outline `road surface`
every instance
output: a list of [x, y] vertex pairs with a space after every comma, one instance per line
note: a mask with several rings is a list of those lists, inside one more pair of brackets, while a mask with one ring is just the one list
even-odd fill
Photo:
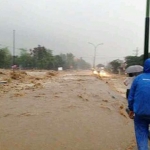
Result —
[[[7, 94], [3, 94], [0, 99], [0, 150], [131, 150], [134, 144], [134, 137], [133, 122], [130, 120], [125, 112], [126, 104], [126, 100], [105, 81], [97, 78], [90, 73], [92, 72], [86, 71], [84, 72], [73, 72], [65, 73], [53, 79], [49, 78], [45, 80], [40, 80], [39, 88], [33, 88], [32, 84], [16, 83]], [[34, 75], [34, 71], [30, 74]]]

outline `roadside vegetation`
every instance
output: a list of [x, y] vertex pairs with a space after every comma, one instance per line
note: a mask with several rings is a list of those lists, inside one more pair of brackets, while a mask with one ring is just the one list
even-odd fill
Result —
[[0, 68], [5, 68], [3, 69], [11, 68], [12, 65], [16, 65], [22, 69], [44, 69], [57, 70], [59, 66], [60, 67], [63, 67], [64, 70], [69, 69], [88, 69], [92, 66], [89, 66], [91, 65], [81, 58], [80, 59], [76, 58], [75, 57], [72, 53], [62, 54], [57, 55], [53, 55], [52, 50], [46, 48], [39, 45], [39, 46], [29, 50], [25, 49], [20, 49], [20, 54], [16, 56], [12, 56], [9, 49], [7, 48], [1, 48], [0, 51]]
[[[124, 73], [125, 69], [126, 68], [133, 65], [139, 65], [143, 66], [143, 55], [139, 56], [126, 56], [124, 59], [124, 60], [117, 59], [110, 62], [108, 64], [106, 67], [108, 70], [114, 73], [119, 73], [119, 71], [122, 73]], [[150, 54], [149, 52], [149, 56], [150, 58]]]

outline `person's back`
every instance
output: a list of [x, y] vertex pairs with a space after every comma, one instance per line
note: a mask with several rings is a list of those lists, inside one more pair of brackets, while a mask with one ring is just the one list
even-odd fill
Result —
[[139, 75], [135, 78], [131, 87], [128, 99], [129, 114], [129, 118], [134, 119], [134, 123], [136, 138], [138, 149], [139, 150], [148, 150], [148, 138], [149, 134], [150, 116], [150, 59], [147, 59], [144, 64], [144, 69], [143, 73]]
[[131, 95], [130, 93], [128, 100], [129, 98], [129, 102], [134, 99], [133, 109], [135, 114], [142, 115], [150, 115], [150, 58], [148, 62], [147, 60], [147, 64], [146, 62], [144, 68], [144, 73], [141, 74], [136, 77], [134, 81], [130, 91], [131, 91]]
[[134, 96], [134, 100], [135, 102], [133, 107], [134, 107], [133, 109], [135, 114], [142, 115], [150, 115], [150, 73], [144, 73], [140, 75], [135, 79], [137, 83], [136, 86], [136, 90]]

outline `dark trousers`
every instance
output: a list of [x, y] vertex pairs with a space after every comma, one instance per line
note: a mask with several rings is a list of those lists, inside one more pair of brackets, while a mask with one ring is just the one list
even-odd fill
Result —
[[130, 90], [131, 89], [127, 89], [126, 94], [126, 99], [128, 99], [129, 94]]

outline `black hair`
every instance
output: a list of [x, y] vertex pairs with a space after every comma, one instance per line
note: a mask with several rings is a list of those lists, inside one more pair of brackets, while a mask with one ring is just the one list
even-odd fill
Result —
[[135, 75], [132, 73], [127, 74], [130, 76], [128, 77], [133, 77]]

